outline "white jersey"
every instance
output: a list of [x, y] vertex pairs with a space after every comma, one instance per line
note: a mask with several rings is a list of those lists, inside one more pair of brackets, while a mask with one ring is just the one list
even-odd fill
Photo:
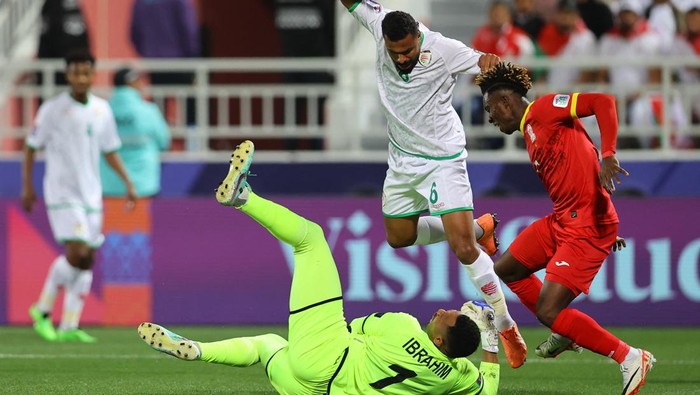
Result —
[[447, 38], [436, 32], [431, 31], [421, 24], [421, 49], [419, 61], [409, 74], [400, 74], [386, 51], [381, 25], [386, 14], [391, 11], [370, 0], [362, 0], [348, 10], [365, 28], [371, 32], [376, 42], [377, 50], [376, 72], [380, 99], [388, 124], [389, 141], [397, 148], [409, 154], [428, 158], [441, 159], [459, 156], [465, 148], [466, 140], [462, 123], [457, 113], [452, 106], [452, 96], [459, 73], [477, 74], [480, 70], [478, 63], [481, 53], [470, 48], [459, 41]]
[[91, 94], [86, 105], [75, 100], [67, 93], [64, 93], [42, 104], [37, 115], [34, 128], [25, 142], [34, 149], [44, 149], [46, 153], [46, 168], [44, 180], [44, 195], [46, 203], [49, 208], [58, 206], [77, 205], [89, 210], [100, 210], [102, 206], [102, 193], [99, 172], [99, 160], [102, 152], [110, 152], [118, 150], [121, 144], [117, 132], [114, 117], [107, 101]]

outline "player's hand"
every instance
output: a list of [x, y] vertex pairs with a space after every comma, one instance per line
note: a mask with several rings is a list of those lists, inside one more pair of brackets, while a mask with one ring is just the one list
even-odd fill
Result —
[[467, 301], [461, 308], [461, 312], [470, 318], [474, 322], [476, 323], [480, 331], [481, 339], [481, 345], [483, 350], [489, 352], [494, 353], [498, 352], [499, 333], [495, 325], [495, 313], [492, 307], [483, 302], [475, 301]]
[[612, 247], [613, 251], [619, 251], [626, 247], [626, 242], [624, 238], [618, 236], [617, 235], [616, 240]]
[[126, 205], [126, 209], [130, 211], [134, 209], [136, 205], [137, 196], [134, 186], [133, 188], [133, 184], [129, 183], [127, 186]]
[[482, 72], [486, 72], [500, 62], [502, 61], [497, 55], [489, 53], [485, 53], [479, 58], [478, 65]]
[[33, 206], [36, 201], [36, 195], [33, 187], [30, 186], [22, 189], [21, 198], [22, 206], [24, 210], [28, 213], [32, 211]]
[[612, 193], [616, 190], [615, 183], [620, 184], [621, 182], [619, 174], [624, 174], [622, 175], [628, 176], [629, 174], [626, 170], [620, 167], [619, 162], [616, 157], [613, 155], [608, 157], [603, 158], [601, 168], [599, 175], [599, 179], [604, 188], [610, 193]]

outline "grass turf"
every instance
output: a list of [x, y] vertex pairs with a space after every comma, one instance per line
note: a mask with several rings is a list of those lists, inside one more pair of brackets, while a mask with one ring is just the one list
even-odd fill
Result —
[[[30, 327], [0, 327], [0, 393], [13, 394], [261, 394], [275, 394], [265, 376], [262, 367], [236, 368], [199, 362], [184, 362], [152, 350], [137, 337], [136, 328], [85, 328], [100, 340], [97, 344], [49, 343], [41, 340]], [[564, 394], [618, 394], [621, 388], [621, 377], [617, 365], [605, 358], [587, 351], [582, 354], [565, 353], [555, 360], [542, 360], [534, 355], [534, 347], [548, 335], [544, 329], [522, 328], [523, 334], [530, 348], [529, 359], [522, 368], [515, 370], [509, 368], [502, 354], [500, 394]], [[700, 394], [700, 343], [695, 340], [700, 337], [700, 328], [613, 328], [612, 332], [634, 345], [643, 346], [655, 354], [657, 362], [640, 394]], [[286, 336], [286, 329], [278, 327], [175, 327], [170, 329], [184, 336], [203, 341], [207, 341], [272, 332]]]

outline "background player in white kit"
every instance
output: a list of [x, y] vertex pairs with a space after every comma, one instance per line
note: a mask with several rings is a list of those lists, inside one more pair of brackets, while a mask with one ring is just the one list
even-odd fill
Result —
[[[37, 115], [34, 128], [27, 138], [23, 168], [22, 204], [27, 213], [31, 211], [36, 200], [32, 179], [35, 150], [44, 149], [46, 153], [46, 167], [44, 181], [44, 195], [49, 220], [55, 239], [65, 247], [65, 253], [57, 257], [50, 268], [39, 300], [29, 310], [35, 329], [40, 336], [49, 341], [69, 341], [92, 342], [97, 340], [78, 328], [85, 299], [90, 290], [93, 276], [92, 269], [96, 250], [104, 240], [102, 233], [102, 193], [99, 175], [99, 156], [103, 152], [108, 163], [127, 184], [127, 199], [129, 208], [135, 204], [136, 193], [117, 153], [121, 145], [112, 112], [107, 101], [89, 93], [93, 79], [95, 58], [88, 52], [80, 50], [69, 54], [66, 58], [66, 77], [71, 90], [41, 104]], [[63, 312], [58, 332], [54, 329], [50, 316], [59, 287], [65, 289]]]
[[[433, 243], [446, 240], [487, 302], [496, 310], [496, 322], [510, 366], [519, 367], [525, 362], [527, 349], [514, 321], [509, 314], [499, 280], [493, 269], [493, 260], [477, 246], [477, 238], [493, 238], [494, 219], [490, 214], [485, 217], [491, 222], [481, 229], [474, 225], [472, 193], [466, 168], [466, 140], [461, 120], [451, 104], [453, 92], [459, 74], [466, 73], [476, 74], [492, 67], [500, 61], [497, 56], [478, 52], [457, 41], [431, 31], [404, 12], [387, 10], [373, 0], [340, 0], [350, 13], [373, 35], [377, 46], [376, 74], [381, 104], [388, 122], [389, 148], [388, 171], [384, 182], [382, 207], [388, 243], [395, 248]], [[419, 216], [428, 211], [432, 216]], [[476, 231], [484, 234], [477, 237]]]

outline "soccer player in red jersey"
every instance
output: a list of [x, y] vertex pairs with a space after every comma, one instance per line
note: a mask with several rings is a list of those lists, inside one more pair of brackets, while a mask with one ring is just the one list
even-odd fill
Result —
[[[554, 212], [534, 222], [518, 235], [509, 248], [496, 263], [495, 270], [499, 276], [541, 322], [555, 333], [539, 347], [539, 356], [552, 357], [576, 344], [613, 359], [620, 364], [623, 377], [623, 395], [637, 393], [656, 359], [648, 351], [631, 347], [600, 326], [596, 321], [584, 313], [567, 306], [581, 293], [588, 293], [590, 285], [617, 240], [618, 217], [610, 196], [615, 189], [615, 182], [620, 183], [619, 174], [628, 175], [615, 156], [618, 124], [614, 96], [597, 93], [549, 94], [530, 102], [525, 97], [532, 85], [525, 68], [508, 63], [500, 63], [495, 67], [478, 75], [476, 81], [484, 96], [484, 106], [489, 115], [489, 122], [498, 127], [502, 133], [511, 134], [517, 130], [523, 133], [530, 160], [554, 203]], [[601, 132], [602, 166], [599, 161], [599, 153], [578, 118], [596, 115]], [[544, 284], [533, 273], [546, 268]]]

